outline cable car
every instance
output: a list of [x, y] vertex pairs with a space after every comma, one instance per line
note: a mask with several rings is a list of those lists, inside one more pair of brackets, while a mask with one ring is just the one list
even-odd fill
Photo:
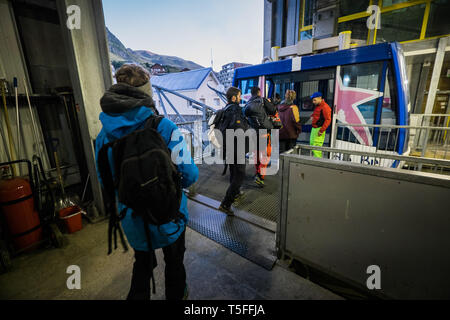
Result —
[[[298, 106], [303, 125], [297, 142], [309, 144], [309, 137], [311, 130], [311, 116], [314, 108], [309, 95], [317, 91], [322, 92], [324, 99], [333, 110], [332, 124], [327, 130], [324, 146], [370, 152], [380, 152], [402, 155], [408, 155], [408, 133], [406, 128], [388, 128], [393, 125], [409, 125], [409, 94], [403, 52], [400, 43], [394, 42], [359, 47], [331, 52], [299, 57], [240, 68], [235, 70], [233, 85], [240, 88], [244, 99], [248, 97], [253, 86], [259, 86], [263, 95], [268, 98], [273, 98], [278, 93], [283, 101], [286, 90], [296, 90], [297, 97], [294, 103]], [[383, 125], [383, 127], [360, 127], [356, 125]], [[399, 165], [391, 162], [389, 166]]]

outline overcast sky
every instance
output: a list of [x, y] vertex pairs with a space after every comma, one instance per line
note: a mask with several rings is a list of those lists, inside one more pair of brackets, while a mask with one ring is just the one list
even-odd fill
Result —
[[255, 64], [261, 63], [263, 52], [263, 0], [103, 0], [106, 24], [110, 31], [117, 36], [125, 46], [134, 50], [147, 50], [159, 54], [177, 56], [187, 60], [191, 60], [205, 67], [211, 66], [211, 49], [212, 49], [215, 71], [221, 70], [221, 66], [230, 62], [241, 62]]

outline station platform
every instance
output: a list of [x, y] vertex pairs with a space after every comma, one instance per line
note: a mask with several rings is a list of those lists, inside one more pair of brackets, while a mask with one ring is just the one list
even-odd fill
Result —
[[[191, 300], [229, 300], [266, 299], [270, 300], [339, 299], [343, 298], [295, 273], [285, 262], [276, 259], [275, 246], [275, 233], [279, 210], [279, 176], [267, 176], [265, 188], [258, 188], [253, 181], [254, 167], [249, 165], [247, 169], [247, 176], [242, 190], [246, 193], [245, 198], [234, 207], [235, 216], [229, 216], [217, 210], [229, 184], [229, 173], [222, 177], [223, 165], [208, 166], [199, 164], [200, 177], [189, 194], [189, 221], [186, 233], [186, 246], [185, 263]], [[107, 252], [107, 220], [93, 224], [85, 225], [81, 231], [71, 235], [67, 235], [69, 244], [61, 249], [48, 248], [21, 255], [13, 259], [13, 268], [10, 272], [0, 275], [0, 299], [66, 299], [109, 300], [126, 299], [130, 285], [132, 265], [134, 261], [132, 249], [124, 253], [121, 246], [108, 257]], [[156, 300], [164, 299], [164, 262], [162, 250], [156, 250], [158, 266], [155, 270], [156, 294], [151, 297]], [[78, 265], [81, 270], [81, 290], [69, 290], [66, 286], [67, 277], [66, 268], [71, 265]]]
[[[113, 300], [125, 299], [129, 290], [132, 266], [134, 261], [132, 251], [124, 252], [120, 247], [109, 256], [107, 254], [107, 220], [93, 224], [88, 224], [80, 231], [68, 236], [68, 245], [60, 249], [39, 249], [30, 253], [21, 255], [13, 259], [13, 269], [7, 273], [0, 275], [0, 299], [38, 299]], [[315, 299], [343, 299], [333, 293], [299, 276], [282, 265], [275, 264], [270, 271], [200, 234], [188, 227], [186, 234], [186, 246], [185, 263], [191, 300], [204, 300], [284, 299], [288, 300]], [[157, 300], [164, 299], [164, 263], [162, 250], [156, 250], [158, 266], [155, 270], [156, 288], [156, 295], [152, 295], [152, 299]], [[66, 273], [66, 268], [71, 265], [78, 265], [81, 270], [81, 290], [69, 290], [66, 286], [67, 279], [70, 275]]]

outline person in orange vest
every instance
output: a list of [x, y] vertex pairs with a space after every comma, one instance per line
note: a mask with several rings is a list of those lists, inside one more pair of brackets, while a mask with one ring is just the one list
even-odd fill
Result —
[[[257, 150], [255, 151], [256, 161], [255, 168], [256, 172], [254, 178], [256, 185], [262, 188], [265, 184], [264, 180], [266, 173], [266, 169], [270, 160], [271, 154], [271, 141], [270, 130], [276, 129], [273, 117], [276, 117], [277, 110], [276, 106], [268, 99], [261, 97], [261, 89], [258, 87], [252, 87], [251, 92], [252, 96], [244, 108], [244, 114], [248, 119], [250, 126], [258, 132], [258, 138], [256, 142], [257, 146]], [[267, 138], [267, 145], [260, 145], [259, 136], [259, 130], [265, 129], [269, 132], [263, 137]]]
[[[328, 127], [331, 123], [331, 109], [329, 105], [325, 101], [322, 97], [322, 92], [315, 92], [311, 97], [313, 104], [315, 107], [312, 117], [312, 128], [310, 138], [310, 146], [323, 146], [325, 138], [325, 134]], [[317, 150], [313, 150], [313, 156], [315, 157], [322, 158], [322, 152]]]

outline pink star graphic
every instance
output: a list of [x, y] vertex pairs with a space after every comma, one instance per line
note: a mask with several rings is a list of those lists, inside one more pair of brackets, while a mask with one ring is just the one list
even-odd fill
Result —
[[[367, 124], [358, 106], [364, 103], [383, 96], [382, 92], [371, 90], [344, 86], [340, 74], [337, 77], [337, 83], [335, 97], [337, 120], [338, 120], [345, 124]], [[361, 145], [372, 146], [372, 136], [368, 127], [359, 127], [351, 126], [353, 127], [348, 127], [355, 136]]]

